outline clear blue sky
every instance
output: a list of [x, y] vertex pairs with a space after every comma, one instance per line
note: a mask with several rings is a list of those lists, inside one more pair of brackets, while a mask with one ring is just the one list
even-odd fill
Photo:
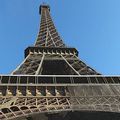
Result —
[[56, 27], [62, 38], [67, 45], [77, 48], [79, 52], [79, 56], [82, 60], [102, 74], [113, 75], [113, 74], [120, 75], [120, 0], [0, 0], [0, 73], [4, 74], [10, 73], [14, 69], [21, 63], [24, 58], [24, 49], [30, 45], [31, 46], [34, 42], [37, 36], [39, 28], [39, 23], [40, 17], [38, 13], [38, 9], [40, 4], [44, 1], [50, 4], [51, 10], [51, 14], [54, 21]]

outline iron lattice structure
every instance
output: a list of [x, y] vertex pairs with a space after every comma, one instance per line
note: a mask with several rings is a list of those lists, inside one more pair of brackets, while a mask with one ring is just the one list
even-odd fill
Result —
[[50, 15], [50, 7], [47, 5], [41, 5], [40, 8], [41, 20], [39, 33], [36, 41], [34, 46], [28, 47], [25, 51], [25, 58], [23, 62], [13, 71], [11, 75], [1, 75], [0, 78], [0, 120], [16, 119], [20, 118], [21, 119], [27, 116], [31, 116], [38, 113], [43, 114], [49, 117], [50, 115], [59, 114], [66, 114], [71, 111], [93, 111], [116, 112], [120, 113], [120, 87], [119, 85], [120, 81], [120, 77], [110, 76], [103, 76], [98, 73], [78, 58], [78, 51], [74, 48], [70, 48], [65, 45], [58, 34]]

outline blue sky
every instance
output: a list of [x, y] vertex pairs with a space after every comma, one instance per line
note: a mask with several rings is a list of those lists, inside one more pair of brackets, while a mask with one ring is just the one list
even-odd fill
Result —
[[24, 58], [24, 49], [29, 46], [30, 46], [35, 42], [39, 28], [39, 24], [40, 18], [38, 11], [39, 6], [43, 1], [49, 4], [51, 8], [51, 14], [58, 31], [65, 43], [70, 46], [78, 48], [79, 53], [79, 57], [90, 66], [95, 69], [99, 72], [106, 75], [120, 75], [120, 53], [119, 55], [120, 47], [120, 0], [0, 0], [0, 74], [6, 74], [10, 73], [21, 63]]

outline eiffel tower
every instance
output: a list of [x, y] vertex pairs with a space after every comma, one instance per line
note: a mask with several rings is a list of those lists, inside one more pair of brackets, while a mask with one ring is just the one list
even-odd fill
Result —
[[[44, 4], [40, 6], [39, 13], [41, 14], [41, 18], [40, 29], [38, 34], [37, 39], [34, 45], [29, 47], [25, 50], [25, 58], [23, 62], [9, 75], [0, 75], [0, 120], [62, 120], [83, 120], [82, 117], [83, 114], [88, 116], [88, 118], [94, 120], [94, 119], [90, 114], [100, 116], [104, 116], [105, 120], [110, 119], [113, 115], [115, 120], [120, 117], [119, 113], [120, 111], [120, 76], [104, 76], [97, 72], [78, 58], [78, 51], [74, 48], [67, 47], [63, 42], [56, 29], [50, 15], [50, 9], [49, 5]], [[99, 117], [95, 119], [100, 120]]]

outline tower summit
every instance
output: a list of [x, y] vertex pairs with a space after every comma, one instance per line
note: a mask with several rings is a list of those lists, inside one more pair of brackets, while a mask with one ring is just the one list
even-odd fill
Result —
[[39, 7], [39, 12], [41, 15], [40, 29], [39, 32], [35, 45], [37, 47], [65, 47], [65, 45], [61, 39], [57, 31], [56, 30], [55, 26], [50, 15], [50, 9], [49, 5], [44, 4]]
[[[86, 117], [91, 110], [96, 115], [102, 115], [101, 111], [108, 116], [112, 115], [107, 112], [113, 112], [120, 113], [120, 77], [110, 76], [103, 76], [101, 75], [89, 66], [82, 61], [78, 56], [78, 51], [74, 48], [67, 47], [59, 35], [52, 20], [50, 13], [50, 7], [47, 5], [41, 5], [39, 11], [41, 15], [40, 29], [36, 40], [34, 45], [29, 47], [25, 49], [25, 58], [23, 62], [9, 75], [0, 75], [0, 120], [18, 120], [18, 119], [22, 120], [27, 119], [27, 116], [31, 117], [31, 119], [39, 120], [39, 118], [46, 120], [76, 120], [81, 117], [83, 110]], [[93, 114], [90, 118], [93, 120], [99, 119], [97, 117], [93, 118]]]
[[39, 10], [39, 14], [41, 15], [42, 8], [43, 9], [45, 9], [50, 11], [50, 6], [49, 5], [43, 4], [44, 5], [40, 5]]

